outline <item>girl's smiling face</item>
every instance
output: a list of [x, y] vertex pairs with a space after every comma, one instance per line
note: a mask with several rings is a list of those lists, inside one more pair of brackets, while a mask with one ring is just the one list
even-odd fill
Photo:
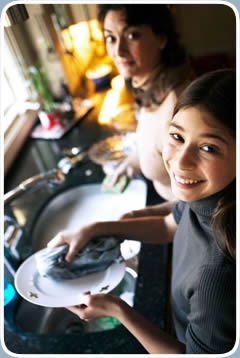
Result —
[[196, 107], [186, 107], [177, 112], [170, 124], [168, 142], [165, 146], [163, 152], [163, 157], [166, 168], [170, 176], [172, 191], [177, 198], [184, 201], [195, 201], [212, 195], [220, 191], [233, 181], [236, 175], [236, 142], [225, 127], [220, 124], [212, 115]]

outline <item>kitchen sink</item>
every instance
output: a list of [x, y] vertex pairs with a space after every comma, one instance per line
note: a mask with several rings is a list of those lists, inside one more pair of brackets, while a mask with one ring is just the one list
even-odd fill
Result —
[[[147, 185], [143, 180], [135, 179], [130, 182], [127, 188], [124, 192], [119, 194], [113, 193], [103, 193], [101, 190], [101, 184], [86, 184], [71, 188], [59, 194], [48, 202], [40, 212], [36, 219], [32, 232], [32, 245], [33, 253], [45, 247], [49, 240], [55, 236], [61, 230], [74, 228], [97, 221], [106, 221], [117, 220], [120, 216], [129, 211], [140, 209], [144, 208], [146, 203], [147, 189]], [[130, 252], [127, 254], [132, 256]]]
[[[32, 247], [32, 251], [36, 252], [46, 246], [47, 242], [61, 230], [73, 228], [96, 221], [116, 220], [123, 214], [129, 211], [140, 209], [144, 207], [146, 203], [147, 187], [145, 182], [140, 179], [134, 179], [129, 184], [126, 190], [122, 193], [118, 194], [102, 193], [100, 184], [94, 184], [80, 185], [66, 190], [53, 197], [47, 202], [36, 216], [33, 227], [31, 231]], [[36, 334], [58, 334], [62, 333], [67, 334], [78, 332], [86, 333], [91, 332], [97, 332], [115, 328], [121, 323], [117, 320], [110, 317], [104, 317], [91, 322], [86, 322], [82, 321], [76, 316], [64, 308], [51, 308], [35, 305], [21, 298], [20, 298], [16, 306], [15, 319], [15, 324], [17, 328], [24, 332], [28, 332]], [[140, 243], [127, 238], [121, 244], [121, 252], [126, 264], [126, 271], [122, 280], [118, 285], [111, 293], [119, 296], [132, 306], [134, 302], [135, 289], [137, 280], [138, 256], [140, 249]], [[31, 317], [31, 319], [26, 319], [26, 317]]]

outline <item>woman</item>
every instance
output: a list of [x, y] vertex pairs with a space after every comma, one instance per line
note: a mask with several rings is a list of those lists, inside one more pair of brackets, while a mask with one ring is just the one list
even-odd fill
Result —
[[99, 6], [99, 19], [102, 24], [107, 51], [121, 74], [128, 81], [135, 95], [136, 103], [141, 107], [137, 133], [137, 156], [129, 158], [121, 164], [113, 177], [112, 184], [116, 181], [119, 175], [125, 172], [131, 177], [140, 169], [144, 176], [153, 182], [155, 188], [161, 197], [169, 200], [174, 198], [170, 188], [170, 181], [162, 160], [162, 148], [173, 109], [179, 94], [186, 85], [190, 77], [190, 72], [186, 54], [184, 48], [180, 45], [176, 31], [173, 17], [167, 5], [125, 4], [105, 4]]
[[115, 316], [139, 341], [149, 353], [162, 354], [182, 353], [197, 354], [222, 354], [228, 352], [233, 348], [236, 337], [236, 268], [235, 264], [236, 238], [236, 72], [229, 70], [222, 70], [209, 73], [196, 80], [185, 90], [177, 103], [169, 129], [167, 143], [163, 152], [163, 160], [170, 177], [173, 193], [180, 200], [173, 210], [165, 215], [121, 220], [117, 222], [99, 222], [77, 229], [73, 232], [66, 232], [59, 235], [49, 243], [49, 248], [66, 243], [70, 244], [67, 259], [71, 260], [80, 247], [93, 237], [109, 236], [113, 235], [120, 238], [127, 237], [147, 243], [157, 243], [161, 244], [173, 242], [172, 276], [171, 283], [171, 299], [176, 337], [171, 336], [154, 326], [118, 297], [108, 294], [86, 295], [86, 303], [67, 308], [84, 320], [89, 320], [104, 316]]

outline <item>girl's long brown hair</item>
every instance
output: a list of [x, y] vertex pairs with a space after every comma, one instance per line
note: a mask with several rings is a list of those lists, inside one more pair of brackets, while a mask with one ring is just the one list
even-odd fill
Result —
[[[196, 79], [182, 94], [179, 99], [174, 111], [174, 115], [181, 109], [196, 106], [209, 113], [225, 127], [234, 138], [236, 138], [236, 74], [235, 70], [227, 69], [210, 72]], [[218, 201], [212, 219], [212, 226], [214, 234], [214, 237], [219, 248], [230, 260], [235, 261], [236, 257], [236, 180], [235, 180], [223, 190], [223, 195]], [[224, 243], [224, 248], [220, 240], [219, 233]]]

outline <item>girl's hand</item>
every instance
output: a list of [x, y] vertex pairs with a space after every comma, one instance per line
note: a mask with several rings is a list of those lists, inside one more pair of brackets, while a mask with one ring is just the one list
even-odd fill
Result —
[[118, 297], [108, 294], [101, 294], [91, 295], [89, 291], [85, 293], [86, 299], [84, 300], [85, 304], [80, 304], [76, 306], [72, 306], [66, 307], [68, 310], [75, 314], [81, 319], [87, 321], [96, 319], [101, 317], [105, 317], [109, 316], [117, 318], [119, 308], [121, 304], [122, 300]]
[[126, 213], [122, 215], [119, 219], [120, 220], [130, 219], [142, 217], [147, 216], [151, 216], [148, 214], [150, 214], [148, 209], [142, 209], [140, 210], [134, 210]]
[[161, 211], [155, 210], [155, 208], [151, 206], [150, 208], [150, 206], [143, 209], [135, 210], [128, 212], [122, 215], [119, 220], [131, 219], [135, 218], [146, 217], [153, 216], [157, 216], [161, 215]]
[[143, 209], [131, 211], [132, 212], [128, 212], [122, 215], [119, 220], [131, 219], [136, 218], [142, 217], [157, 216], [165, 216], [169, 214], [172, 210], [172, 208], [176, 205], [177, 201], [167, 201], [169, 202], [164, 202], [160, 204], [149, 206]]
[[185, 346], [181, 343], [177, 341], [175, 337], [170, 336], [159, 328], [148, 321], [125, 302], [118, 297], [110, 294], [100, 294], [92, 295], [88, 291], [85, 295], [85, 303], [75, 306], [65, 307], [70, 311], [77, 315], [81, 319], [85, 321], [90, 321], [102, 317], [110, 316], [119, 320], [129, 331], [143, 346], [150, 354], [183, 354], [185, 351]]
[[60, 231], [52, 240], [48, 242], [47, 247], [52, 248], [65, 244], [69, 244], [69, 249], [67, 254], [66, 255], [65, 259], [67, 262], [71, 262], [73, 258], [80, 249], [92, 238], [94, 234], [92, 228], [94, 227], [90, 225], [80, 228], [72, 230], [68, 230]]

